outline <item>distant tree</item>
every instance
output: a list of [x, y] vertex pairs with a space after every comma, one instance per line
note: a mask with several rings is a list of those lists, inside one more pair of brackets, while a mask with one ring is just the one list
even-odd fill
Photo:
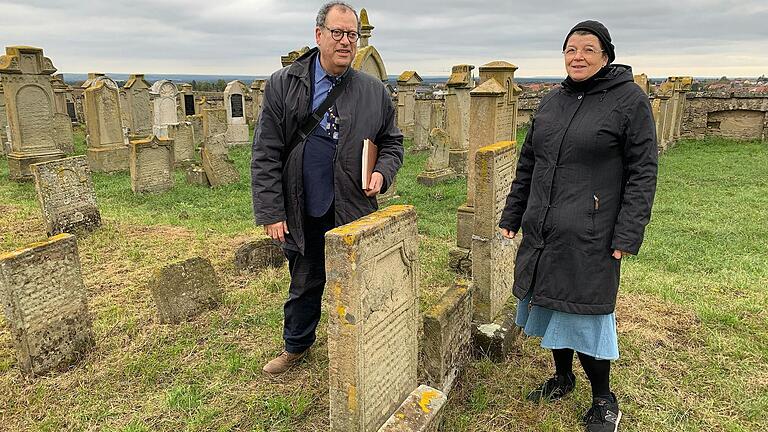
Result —
[[225, 90], [227, 83], [227, 82], [222, 79], [220, 79], [216, 82], [215, 87], [215, 91], [219, 92], [223, 92]]
[[717, 82], [719, 83], [723, 83], [725, 84], [730, 83], [730, 81], [726, 76], [722, 76]]
[[198, 89], [196, 80], [192, 80], [191, 85], [193, 90], [197, 90]]

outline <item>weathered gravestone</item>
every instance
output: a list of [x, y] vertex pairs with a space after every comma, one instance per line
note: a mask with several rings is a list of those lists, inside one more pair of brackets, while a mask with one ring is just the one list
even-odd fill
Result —
[[64, 157], [55, 137], [54, 118], [55, 111], [53, 90], [51, 84], [51, 76], [56, 70], [50, 59], [44, 56], [42, 49], [22, 46], [6, 47], [6, 54], [0, 57], [0, 78], [2, 82], [8, 124], [7, 139], [10, 144], [7, 160], [10, 180], [31, 180], [30, 164], [58, 159]]
[[7, 139], [6, 135], [7, 117], [5, 97], [3, 91], [3, 87], [0, 79], [0, 156], [4, 156], [6, 154], [5, 149], [5, 143]]
[[128, 169], [128, 149], [125, 140], [121, 117], [121, 110], [119, 102], [119, 90], [117, 84], [111, 79], [107, 77], [97, 77], [85, 91], [85, 115], [88, 134], [87, 139], [87, 156], [91, 170], [95, 172], [106, 172], [123, 171]]
[[443, 129], [435, 128], [430, 132], [429, 139], [429, 144], [431, 147], [431, 153], [425, 165], [424, 171], [417, 176], [417, 181], [422, 184], [429, 186], [455, 178], [457, 174], [449, 166], [449, 155], [450, 137]]
[[437, 95], [433, 95], [433, 100], [431, 106], [430, 122], [429, 131], [435, 128], [446, 129], [445, 122], [446, 114], [445, 101], [444, 96]]
[[197, 257], [169, 265], [157, 271], [149, 285], [158, 310], [161, 323], [179, 323], [187, 320], [206, 310], [212, 309], [220, 305], [223, 295], [214, 268], [207, 259]]
[[262, 80], [255, 80], [251, 85], [251, 89], [253, 109], [253, 123], [258, 124], [260, 117], [263, 98], [265, 87], [266, 80], [260, 79]]
[[153, 134], [159, 137], [168, 137], [167, 125], [178, 123], [178, 111], [177, 100], [178, 90], [175, 84], [168, 80], [161, 80], [154, 82], [149, 91], [153, 102], [153, 126], [152, 130]]
[[152, 136], [146, 140], [130, 141], [130, 163], [131, 187], [134, 193], [148, 193], [161, 192], [171, 189], [174, 183], [173, 174], [174, 157], [173, 152], [173, 140]]
[[235, 269], [239, 272], [259, 272], [267, 268], [276, 268], [282, 266], [286, 259], [281, 247], [275, 244], [273, 240], [269, 237], [250, 241], [243, 244], [235, 251], [234, 262]]
[[74, 153], [74, 141], [71, 120], [67, 112], [67, 95], [69, 88], [63, 80], [63, 75], [59, 74], [52, 77], [51, 82], [54, 95], [55, 105], [54, 120], [54, 138], [59, 148], [66, 154]]
[[85, 155], [31, 165], [31, 169], [34, 179], [38, 199], [49, 236], [67, 232], [72, 232], [79, 229], [92, 230], [101, 225], [100, 213], [97, 206], [95, 193], [90, 171]]
[[249, 129], [245, 114], [245, 95], [248, 91], [246, 87], [242, 82], [236, 80], [228, 83], [224, 92], [224, 99], [227, 116], [226, 142], [227, 146], [245, 145], [249, 144]]
[[377, 432], [438, 432], [438, 428], [442, 419], [443, 412], [443, 408], [447, 402], [447, 396], [441, 391], [426, 385], [421, 385], [410, 394], [397, 410]]
[[188, 122], [192, 123], [194, 145], [196, 149], [202, 145], [205, 138], [203, 128], [203, 114], [199, 114], [195, 115], [186, 117]]
[[168, 134], [170, 139], [173, 140], [174, 160], [176, 165], [185, 165], [194, 162], [196, 154], [195, 147], [193, 126], [191, 122], [178, 122], [180, 123], [168, 125]]
[[126, 118], [129, 120], [125, 127], [128, 127], [130, 136], [137, 138], [145, 138], [152, 135], [153, 117], [149, 91], [150, 87], [149, 83], [144, 79], [144, 74], [131, 74], [123, 87], [126, 97]]
[[414, 125], [415, 99], [416, 89], [423, 80], [415, 71], [405, 71], [397, 78], [397, 125], [405, 137], [409, 138], [413, 138], [414, 134]]
[[229, 158], [227, 149], [224, 143], [225, 138], [223, 133], [207, 139], [201, 150], [202, 164], [209, 182], [212, 187], [217, 187], [239, 182], [240, 180], [240, 175], [235, 166], [233, 161]]
[[180, 94], [182, 97], [182, 102], [184, 117], [189, 116], [196, 115], [196, 107], [194, 94], [192, 85], [186, 83], [181, 85], [181, 90]]
[[206, 140], [217, 135], [226, 134], [227, 130], [227, 114], [226, 109], [220, 108], [204, 108], [202, 114], [203, 139]]
[[81, 275], [80, 263], [75, 236], [68, 234], [60, 234], [43, 242], [35, 243], [16, 251], [0, 255], [0, 298], [3, 304], [5, 315], [17, 353], [18, 364], [22, 372], [28, 375], [38, 375], [69, 366], [79, 360], [94, 344], [91, 318], [87, 304], [86, 292]]
[[413, 143], [412, 141], [411, 152], [417, 152], [429, 150], [429, 135], [431, 130], [430, 126], [432, 121], [431, 117], [433, 100], [425, 95], [417, 95], [415, 99], [414, 108]]
[[424, 314], [424, 342], [422, 348], [423, 355], [422, 359], [423, 371], [427, 384], [448, 393], [452, 388], [457, 377], [470, 359], [473, 309], [472, 298], [472, 286], [468, 281], [460, 280], [442, 296], [438, 302]]
[[394, 205], [353, 222], [330, 231], [326, 235], [326, 266], [328, 270], [326, 286], [331, 310], [329, 314], [328, 338], [330, 388], [330, 430], [335, 431], [376, 431], [397, 408], [416, 386], [418, 355], [418, 340], [419, 316], [418, 299], [419, 283], [418, 238], [416, 214], [412, 206]]
[[449, 165], [456, 173], [462, 175], [466, 175], [467, 157], [469, 146], [469, 133], [470, 91], [473, 85], [472, 72], [474, 65], [453, 65], [451, 75], [446, 83], [448, 91], [445, 97], [445, 128], [451, 138]]
[[187, 183], [200, 186], [206, 187], [210, 187], [210, 183], [205, 172], [204, 168], [198, 165], [192, 165], [187, 168], [185, 179]]
[[512, 141], [503, 141], [481, 148], [477, 151], [475, 161], [475, 205], [472, 244], [472, 270], [474, 289], [474, 321], [487, 323], [494, 320], [512, 293], [515, 258], [520, 238], [510, 240], [501, 236], [498, 225], [512, 183], [514, 179], [517, 162], [516, 142]]

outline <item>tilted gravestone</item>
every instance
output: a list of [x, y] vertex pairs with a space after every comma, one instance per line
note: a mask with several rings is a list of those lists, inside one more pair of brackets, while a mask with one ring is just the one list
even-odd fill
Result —
[[417, 216], [412, 206], [394, 205], [326, 233], [326, 266], [328, 270], [326, 286], [331, 310], [329, 314], [328, 338], [330, 388], [330, 430], [335, 431], [376, 431], [416, 387], [418, 355], [418, 331], [420, 317], [418, 303], [419, 279]]
[[72, 232], [79, 229], [90, 230], [97, 228], [101, 223], [100, 213], [97, 206], [96, 197], [89, 167], [85, 155], [30, 165], [34, 180], [38, 199], [46, 225], [46, 229], [49, 236], [67, 232]]
[[154, 299], [157, 306], [161, 323], [179, 323], [187, 320], [206, 310], [214, 309], [221, 302], [223, 295], [214, 268], [207, 259], [197, 257], [169, 265], [157, 271], [149, 284]]
[[229, 158], [226, 146], [224, 145], [225, 137], [224, 133], [208, 138], [201, 150], [202, 164], [211, 187], [217, 187], [240, 182], [240, 175], [235, 166], [233, 161]]
[[166, 191], [172, 188], [174, 184], [173, 173], [174, 158], [173, 151], [173, 140], [166, 138], [160, 138], [153, 136], [145, 140], [130, 141], [130, 161], [131, 187], [134, 193], [150, 193]]
[[44, 56], [42, 49], [22, 46], [6, 47], [6, 54], [0, 57], [0, 78], [2, 82], [8, 124], [6, 140], [11, 144], [7, 156], [9, 179], [22, 181], [31, 180], [30, 164], [58, 159], [64, 157], [55, 137], [54, 118], [55, 110], [51, 76], [56, 70], [50, 59]]
[[475, 205], [473, 231], [471, 248], [472, 252], [472, 269], [474, 288], [474, 321], [488, 323], [495, 319], [512, 293], [515, 258], [519, 242], [519, 237], [513, 240], [502, 237], [498, 228], [498, 223], [514, 178], [517, 162], [516, 143], [512, 141], [503, 141], [480, 148], [475, 154]]
[[71, 365], [80, 359], [95, 344], [91, 318], [87, 305], [86, 290], [83, 283], [75, 235], [60, 234], [45, 241], [31, 244], [20, 250], [0, 255], [0, 297], [16, 350], [19, 367], [26, 375], [39, 375]]

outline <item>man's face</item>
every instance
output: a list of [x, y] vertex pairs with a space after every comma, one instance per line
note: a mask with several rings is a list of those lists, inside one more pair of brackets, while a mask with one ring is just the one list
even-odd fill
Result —
[[328, 72], [335, 75], [341, 74], [351, 65], [356, 53], [356, 43], [351, 43], [345, 33], [339, 41], [334, 40], [331, 35], [331, 30], [353, 31], [357, 32], [357, 21], [353, 12], [343, 7], [335, 6], [327, 14], [324, 27], [316, 27], [316, 41], [320, 51], [320, 59], [322, 67]]

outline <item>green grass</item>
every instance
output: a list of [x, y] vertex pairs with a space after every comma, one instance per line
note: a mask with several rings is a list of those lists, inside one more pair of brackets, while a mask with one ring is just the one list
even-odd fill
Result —
[[[132, 195], [127, 174], [93, 175], [97, 196], [104, 223], [101, 229], [77, 239], [97, 340], [96, 349], [71, 371], [26, 381], [18, 371], [10, 334], [0, 317], [0, 430], [28, 431], [326, 431], [328, 427], [327, 359], [325, 318], [321, 321], [316, 349], [296, 373], [278, 382], [263, 378], [260, 367], [281, 349], [282, 307], [289, 278], [285, 267], [254, 275], [237, 275], [232, 267], [232, 254], [240, 242], [261, 232], [252, 222], [248, 169], [249, 149], [234, 149], [231, 153], [241, 174], [241, 183], [214, 190], [186, 185], [181, 169], [176, 172], [176, 187], [166, 194]], [[621, 358], [613, 365], [613, 385], [625, 414], [623, 431], [676, 430], [754, 431], [768, 429], [768, 255], [768, 150], [763, 143], [709, 139], [683, 142], [661, 157], [657, 198], [641, 255], [625, 261], [617, 311]], [[590, 401], [584, 373], [578, 373], [578, 387], [572, 397], [543, 408], [523, 401], [525, 394], [551, 373], [551, 359], [535, 340], [526, 340], [506, 363], [495, 364], [483, 359], [472, 363], [449, 398], [444, 431], [575, 430]], [[396, 203], [415, 204], [419, 217], [422, 309], [431, 305], [452, 282], [454, 275], [447, 270], [447, 254], [456, 236], [456, 208], [464, 202], [466, 183], [463, 178], [426, 188], [415, 181], [428, 155], [406, 153], [406, 162], [398, 177]], [[212, 260], [226, 294], [222, 305], [188, 323], [174, 326], [159, 324], [147, 282], [152, 272], [163, 264], [195, 255]], [[45, 237], [33, 186], [7, 181], [7, 164], [0, 159], [0, 251], [8, 251]], [[76, 131], [76, 151], [84, 153], [83, 131]]]

